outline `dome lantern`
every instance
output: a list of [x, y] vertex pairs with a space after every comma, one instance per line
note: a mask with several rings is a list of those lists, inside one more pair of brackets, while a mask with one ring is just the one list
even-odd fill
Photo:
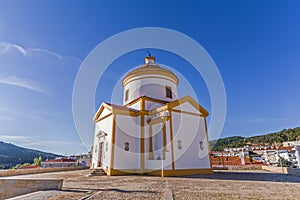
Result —
[[179, 81], [176, 75], [169, 70], [165, 69], [161, 67], [155, 63], [156, 58], [148, 52], [148, 56], [144, 58], [145, 64], [140, 67], [129, 72], [123, 79], [124, 94], [123, 105], [125, 105], [134, 100], [140, 97], [145, 96], [156, 99], [169, 102], [172, 101], [178, 97], [177, 90], [177, 86]]

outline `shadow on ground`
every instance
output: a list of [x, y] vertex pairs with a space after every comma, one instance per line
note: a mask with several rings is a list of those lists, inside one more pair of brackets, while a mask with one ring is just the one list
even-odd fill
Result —
[[[155, 191], [139, 190], [125, 190], [117, 188], [106, 188], [104, 189], [88, 189], [88, 191], [110, 191], [122, 193], [159, 193]], [[64, 187], [62, 191], [67, 192], [87, 192], [87, 190], [82, 190], [82, 188], [72, 188]]]
[[262, 181], [281, 182], [300, 183], [300, 177], [292, 175], [286, 174], [273, 173], [253, 172], [244, 172], [220, 171], [216, 171], [212, 174], [208, 174], [196, 175], [183, 176], [186, 178], [201, 178], [210, 179], [229, 180], [233, 180], [252, 181]]

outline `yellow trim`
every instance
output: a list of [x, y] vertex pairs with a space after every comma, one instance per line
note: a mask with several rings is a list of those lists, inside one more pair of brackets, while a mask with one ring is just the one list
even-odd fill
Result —
[[147, 123], [150, 125], [161, 123], [169, 120], [171, 118], [168, 116], [166, 117], [160, 117], [156, 119], [148, 121]]
[[145, 99], [143, 96], [141, 99], [140, 106], [140, 110], [144, 111], [145, 109]]
[[158, 108], [154, 109], [150, 111], [150, 115], [152, 115], [159, 112], [165, 111], [171, 109], [172, 109], [172, 111], [176, 112], [176, 111], [188, 114], [194, 114], [196, 113], [185, 111], [178, 110], [174, 109], [173, 111], [173, 108], [178, 106], [186, 102], [189, 102], [194, 108], [198, 110], [201, 114], [197, 115], [198, 116], [208, 116], [208, 111], [206, 110], [191, 97], [190, 96], [186, 96], [184, 97], [179, 99], [168, 103], [165, 104], [167, 105], [164, 105]]
[[112, 169], [114, 166], [114, 158], [115, 146], [116, 130], [116, 114], [114, 114], [113, 117], [112, 130], [111, 147], [110, 166]]
[[143, 97], [138, 97], [140, 98], [135, 99], [128, 103], [123, 106], [128, 107], [142, 100]]
[[171, 150], [172, 164], [172, 168], [174, 171], [175, 167], [174, 152], [174, 148], [173, 133], [173, 129], [172, 114], [170, 109], [169, 112], [171, 117], [170, 118], [169, 124], [170, 132], [170, 136]]
[[96, 123], [105, 119], [108, 117], [109, 117], [114, 113], [111, 113], [101, 118], [96, 120], [97, 121], [93, 121]]
[[113, 114], [123, 115], [132, 116], [138, 116], [138, 111], [136, 112], [129, 110], [114, 109], [116, 108], [113, 109]]
[[[166, 69], [162, 68], [157, 65], [154, 64], [153, 66], [149, 66], [141, 67], [130, 72], [123, 78], [122, 82], [123, 86], [126, 86], [130, 80], [136, 77], [146, 75], [159, 75], [168, 77], [172, 79], [172, 83], [173, 81], [177, 86], [179, 81], [179, 80], [177, 76], [172, 72]], [[160, 76], [159, 78], [161, 78]]]
[[207, 126], [206, 117], [204, 117], [204, 121], [205, 127], [206, 136], [208, 147], [208, 155], [210, 163], [210, 167], [212, 168], [212, 164], [211, 155], [210, 157], [211, 153], [211, 149], [208, 136], [208, 130]]
[[180, 110], [172, 109], [173, 112], [181, 113], [191, 115], [200, 117], [198, 116], [203, 117], [206, 115], [204, 115], [191, 112], [185, 111]]
[[97, 121], [97, 120], [101, 115], [104, 109], [105, 108], [109, 110], [110, 111], [112, 111], [112, 108], [105, 103], [103, 102], [100, 106], [93, 119], [94, 122]]
[[128, 80], [126, 83], [126, 85], [134, 81], [141, 80], [147, 78], [153, 78], [162, 79], [173, 82], [174, 84], [178, 85], [173, 79], [164, 77], [162, 76], [154, 76], [156, 75], [151, 76], [147, 75], [149, 76], [142, 76], [138, 78], [137, 77], [135, 78], [131, 78], [131, 80]]
[[[144, 172], [139, 169], [116, 169], [110, 168], [103, 171], [105, 171], [107, 175], [112, 176], [124, 175], [135, 174], [144, 174], [156, 176], [161, 176], [162, 172], [162, 170], [154, 170], [148, 169], [144, 171]], [[207, 174], [212, 174], [213, 172], [214, 171], [210, 168], [205, 168], [203, 169], [186, 169], [168, 170], [164, 170], [163, 172], [164, 176], [183, 176], [188, 175]]]
[[158, 103], [165, 104], [169, 102], [167, 101], [162, 100], [149, 97], [145, 96], [140, 96], [142, 97], [139, 97], [133, 100], [125, 105], [123, 106], [128, 107], [140, 101], [144, 101], [145, 104], [145, 101], [149, 101]]
[[101, 114], [104, 108], [103, 105], [103, 103], [102, 103], [96, 113], [93, 119], [93, 120], [95, 123], [97, 119]]
[[161, 159], [165, 160], [166, 158], [166, 154], [167, 148], [166, 150], [167, 146], [166, 148], [167, 143], [166, 132], [166, 124], [164, 121], [162, 129], [163, 133], [163, 158]]
[[177, 106], [186, 102], [189, 102], [192, 106], [198, 110], [205, 116], [207, 116], [209, 114], [207, 110], [205, 109], [199, 104], [191, 97], [189, 96], [190, 95], [186, 96], [177, 100], [171, 102], [166, 105], [170, 108], [173, 108]]
[[167, 101], [162, 100], [149, 97], [145, 96], [144, 97], [146, 101], [148, 101], [160, 103], [165, 104], [169, 102]]
[[154, 159], [153, 148], [153, 141], [152, 134], [153, 130], [152, 129], [152, 125], [149, 125], [149, 160], [153, 160]]
[[145, 146], [144, 142], [145, 142], [144, 138], [144, 134], [145, 118], [143, 113], [141, 116], [141, 127], [140, 132], [141, 130], [140, 146], [140, 166], [141, 170], [144, 170], [145, 166]]
[[[163, 170], [163, 175], [166, 176], [183, 176], [188, 175], [205, 174], [212, 174], [213, 172], [214, 171], [210, 168], [206, 168], [204, 169], [185, 169], [167, 170]], [[161, 176], [162, 174], [162, 170], [156, 170], [154, 171], [150, 171], [145, 174], [149, 174], [147, 175]]]

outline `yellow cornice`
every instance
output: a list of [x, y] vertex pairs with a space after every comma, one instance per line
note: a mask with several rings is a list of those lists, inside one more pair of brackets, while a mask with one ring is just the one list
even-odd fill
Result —
[[[162, 170], [144, 169], [145, 170], [137, 169], [118, 169], [110, 168], [105, 171], [107, 171], [106, 173], [110, 176], [114, 176], [132, 174], [144, 174], [156, 176], [161, 176]], [[198, 169], [181, 169], [163, 170], [164, 176], [182, 176], [187, 175], [206, 174], [212, 174], [213, 172], [212, 168], [202, 168]]]
[[[147, 75], [153, 76], [154, 75], [159, 75], [169, 77], [177, 86], [179, 81], [179, 80], [177, 76], [175, 74], [168, 70], [157, 66], [151, 65], [149, 66], [144, 66], [134, 70], [128, 73], [124, 78], [122, 82], [123, 86], [124, 86], [132, 79], [140, 76]], [[160, 78], [159, 76], [158, 78]]]
[[203, 116], [207, 116], [209, 115], [208, 111], [199, 104], [191, 97], [189, 95], [184, 97], [169, 103], [166, 105], [170, 108], [173, 108], [186, 102], [188, 102], [196, 109], [200, 112], [201, 112]]

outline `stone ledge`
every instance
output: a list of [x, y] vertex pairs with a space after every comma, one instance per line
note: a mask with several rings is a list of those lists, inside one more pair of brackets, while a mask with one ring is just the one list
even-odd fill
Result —
[[65, 171], [71, 171], [75, 170], [88, 169], [88, 167], [64, 167], [62, 168], [41, 168], [29, 169], [25, 169], [7, 170], [0, 170], [0, 177], [14, 176], [19, 175], [33, 174], [42, 173], [54, 172]]
[[33, 192], [41, 191], [46, 190], [61, 190], [63, 183], [63, 179], [57, 179], [51, 178], [53, 179], [47, 178], [49, 179], [27, 178], [0, 178], [0, 199], [4, 199], [22, 195]]

